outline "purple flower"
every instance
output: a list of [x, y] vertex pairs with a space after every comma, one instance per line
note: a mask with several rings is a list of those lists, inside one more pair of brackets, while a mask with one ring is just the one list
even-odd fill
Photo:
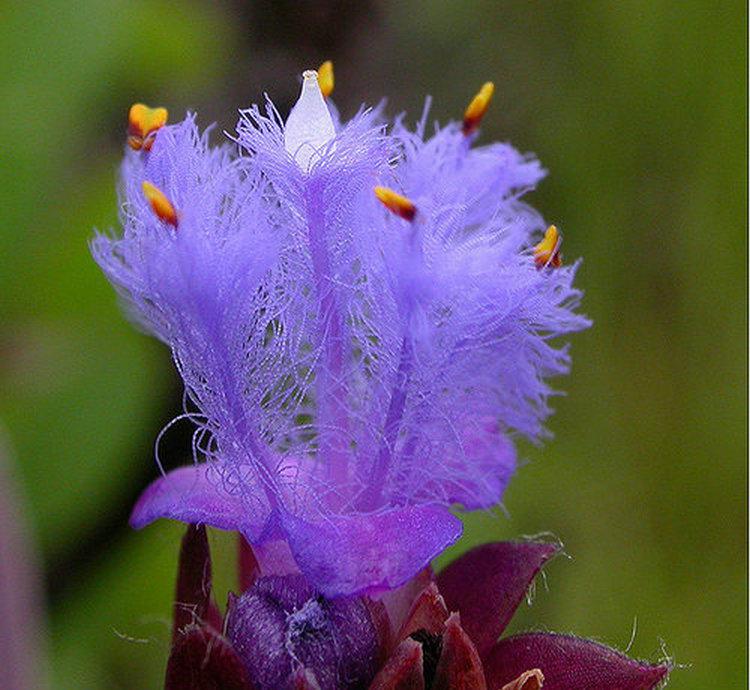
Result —
[[189, 527], [183, 542], [179, 570], [172, 649], [167, 669], [165, 690], [207, 690], [220, 687], [235, 690], [530, 690], [614, 690], [650, 690], [665, 683], [672, 665], [637, 661], [599, 643], [567, 635], [532, 632], [499, 639], [543, 565], [558, 553], [560, 545], [534, 541], [490, 543], [471, 550], [436, 576], [427, 568], [399, 589], [376, 597], [326, 599], [275, 555], [256, 553], [245, 544], [241, 548], [240, 579], [245, 590], [238, 598], [230, 593], [225, 622], [221, 619], [211, 599], [211, 562], [204, 528]]
[[127, 151], [122, 173], [122, 236], [96, 236], [92, 252], [140, 325], [168, 344], [187, 388], [187, 416], [195, 422], [194, 465], [168, 473], [145, 490], [130, 519], [138, 529], [161, 517], [240, 531], [254, 546], [284, 540], [308, 582], [327, 597], [396, 588], [411, 578], [460, 535], [461, 525], [448, 508], [483, 509], [497, 505], [515, 468], [514, 434], [540, 440], [553, 392], [546, 379], [569, 371], [569, 355], [557, 338], [589, 325], [575, 310], [581, 295], [572, 285], [577, 265], [560, 266], [557, 232], [538, 245], [547, 224], [519, 198], [544, 175], [537, 161], [507, 145], [473, 146], [493, 88], [486, 84], [468, 108], [463, 126], [454, 122], [427, 135], [427, 110], [413, 132], [400, 117], [389, 129], [378, 111], [364, 109], [345, 124], [332, 117], [314, 71], [304, 73], [301, 97], [284, 124], [271, 102], [242, 112], [233, 145], [211, 148], [191, 115], [177, 125], [163, 125], [162, 113], [142, 107], [131, 110], [131, 131], [141, 145]]

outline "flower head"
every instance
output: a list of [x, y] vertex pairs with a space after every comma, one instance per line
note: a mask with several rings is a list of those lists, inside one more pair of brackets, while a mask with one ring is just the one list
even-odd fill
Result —
[[[568, 351], [556, 338], [589, 325], [575, 310], [581, 294], [572, 286], [577, 264], [561, 266], [556, 244], [541, 267], [539, 245], [546, 223], [519, 198], [544, 175], [536, 159], [503, 144], [474, 147], [493, 88], [485, 84], [463, 119], [427, 134], [427, 110], [414, 131], [400, 117], [389, 129], [377, 111], [363, 109], [349, 122], [339, 123], [314, 71], [305, 71], [300, 98], [285, 123], [271, 103], [242, 112], [233, 146], [211, 147], [191, 114], [181, 123], [143, 130], [150, 143], [127, 151], [123, 171], [122, 237], [96, 236], [92, 252], [140, 324], [170, 346], [191, 402], [186, 414], [196, 422], [195, 465], [166, 474], [147, 489], [133, 511], [132, 524], [140, 528], [160, 516], [240, 531], [255, 546], [283, 539], [308, 582], [327, 597], [399, 587], [460, 535], [460, 522], [448, 511], [452, 505], [476, 510], [497, 505], [515, 468], [514, 433], [535, 440], [543, 437], [552, 391], [546, 379], [569, 370]], [[332, 68], [322, 81], [328, 97], [333, 86]]]

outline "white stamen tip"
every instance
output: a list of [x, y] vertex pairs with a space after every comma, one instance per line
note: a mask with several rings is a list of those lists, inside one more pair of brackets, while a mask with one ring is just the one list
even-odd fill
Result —
[[285, 148], [294, 158], [297, 163], [304, 172], [308, 172], [316, 159], [320, 157], [320, 150], [335, 137], [335, 131], [332, 119], [318, 83], [317, 72], [313, 70], [308, 70], [303, 73], [303, 82], [300, 97], [290, 113], [285, 126], [284, 132]]

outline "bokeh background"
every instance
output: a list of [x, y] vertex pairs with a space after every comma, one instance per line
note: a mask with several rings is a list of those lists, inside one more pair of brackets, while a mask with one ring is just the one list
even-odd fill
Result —
[[[527, 461], [506, 495], [507, 516], [470, 516], [459, 551], [476, 542], [551, 531], [563, 540], [572, 559], [552, 562], [531, 606], [522, 609], [512, 627], [578, 632], [652, 660], [668, 655], [688, 667], [673, 673], [674, 689], [744, 688], [747, 662], [746, 307], [747, 266], [746, 9], [741, 0], [548, 0], [409, 2], [261, 0], [257, 2], [133, 0], [5, 1], [0, 12], [0, 420], [13, 484], [24, 503], [26, 525], [38, 555], [46, 610], [44, 651], [53, 689], [120, 690], [159, 688], [168, 647], [170, 606], [180, 526], [164, 523], [134, 534], [125, 526], [132, 500], [156, 473], [152, 449], [156, 434], [179, 411], [181, 390], [166, 350], [129, 327], [86, 249], [93, 227], [108, 228], [116, 223], [115, 173], [123, 148], [126, 111], [135, 100], [168, 106], [173, 117], [195, 107], [204, 123], [232, 129], [237, 108], [259, 100], [266, 89], [284, 114], [297, 95], [299, 71], [332, 57], [338, 78], [334, 99], [346, 115], [387, 95], [390, 113], [406, 110], [416, 120], [426, 93], [432, 94], [437, 119], [457, 118], [481, 82], [492, 78], [498, 87], [482, 138], [507, 140], [537, 153], [551, 173], [531, 200], [565, 231], [565, 256], [585, 258], [579, 278], [595, 328], [574, 338], [574, 368], [550, 425], [557, 438], [542, 448], [523, 448]], [[231, 537], [212, 534], [220, 591], [233, 586]], [[173, 465], [185, 461], [189, 429], [174, 429], [162, 449]]]

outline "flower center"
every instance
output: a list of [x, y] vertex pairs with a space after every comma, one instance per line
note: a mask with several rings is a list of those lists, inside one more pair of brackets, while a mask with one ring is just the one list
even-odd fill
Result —
[[316, 593], [301, 575], [262, 577], [240, 597], [231, 603], [228, 618], [227, 634], [246, 668], [256, 690], [283, 690], [292, 687], [291, 675], [301, 668], [312, 672], [322, 690], [365, 688], [377, 670], [378, 636], [366, 602], [361, 598], [328, 600]]

